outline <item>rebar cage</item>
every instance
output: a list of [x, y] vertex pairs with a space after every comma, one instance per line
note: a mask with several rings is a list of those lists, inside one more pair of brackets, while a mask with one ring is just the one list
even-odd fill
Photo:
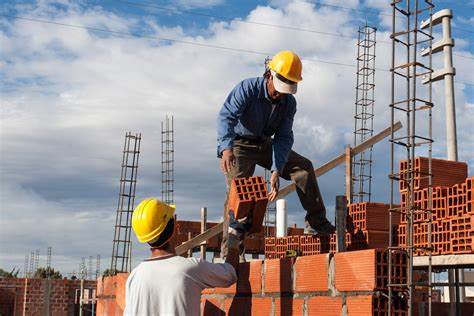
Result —
[[[375, 69], [376, 35], [376, 28], [366, 25], [360, 26], [358, 31], [357, 52], [356, 92], [355, 101], [354, 126], [354, 147], [362, 143], [367, 139], [373, 136], [373, 127], [375, 92]], [[354, 187], [353, 192], [353, 198], [354, 202], [371, 201], [372, 163], [372, 147], [352, 158], [352, 178]]]
[[[420, 26], [421, 18], [432, 19], [434, 5], [431, 0], [396, 0], [391, 3], [392, 9], [392, 31], [391, 38], [392, 42], [391, 75], [391, 101], [390, 105], [392, 129], [390, 141], [390, 227], [393, 228], [394, 217], [400, 215], [407, 216], [406, 244], [398, 244], [394, 239], [394, 231], [390, 228], [389, 253], [388, 315], [392, 315], [394, 311], [393, 307], [401, 299], [407, 306], [409, 315], [413, 314], [414, 281], [413, 256], [420, 250], [429, 257], [428, 274], [428, 281], [422, 284], [416, 282], [416, 286], [428, 287], [428, 315], [431, 315], [432, 279], [432, 268], [431, 264], [432, 240], [431, 224], [432, 220], [432, 183], [431, 179], [432, 137], [432, 84], [422, 86], [422, 77], [431, 76], [432, 72], [432, 31], [431, 26], [428, 32], [423, 31]], [[422, 247], [414, 243], [414, 227], [416, 215], [421, 213], [427, 215], [421, 217], [428, 226], [427, 247]], [[427, 178], [429, 190], [427, 208], [422, 208], [415, 205], [415, 179]], [[396, 277], [392, 265], [392, 257], [399, 253], [404, 253], [407, 257], [406, 283], [395, 282]], [[421, 174], [415, 170], [415, 155], [428, 155], [428, 171]], [[397, 205], [395, 197], [398, 182], [402, 182], [403, 186], [407, 193], [406, 202], [401, 206]], [[398, 118], [405, 118], [405, 127], [396, 136], [393, 127]], [[424, 60], [419, 60], [418, 56], [421, 45], [427, 45], [430, 52]], [[395, 171], [395, 160], [404, 159], [406, 168], [402, 171]]]
[[111, 272], [129, 272], [131, 268], [131, 220], [134, 207], [138, 165], [141, 141], [141, 133], [133, 134], [130, 132], [126, 132], [123, 153], [123, 157], [121, 167], [122, 167], [118, 202], [116, 214], [116, 218], [111, 265]]

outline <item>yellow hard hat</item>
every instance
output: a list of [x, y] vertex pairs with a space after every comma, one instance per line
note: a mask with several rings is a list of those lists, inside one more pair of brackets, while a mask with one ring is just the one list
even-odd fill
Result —
[[140, 202], [133, 212], [132, 219], [132, 227], [139, 241], [143, 243], [156, 240], [165, 229], [170, 219], [172, 219], [175, 211], [175, 207], [166, 204], [154, 198], [147, 198]]
[[[274, 82], [276, 90], [283, 93], [296, 93], [297, 83], [302, 80], [302, 64], [300, 59], [297, 54], [291, 51], [281, 51], [274, 56], [271, 60], [268, 65], [271, 70], [273, 75], [276, 82]], [[278, 74], [276, 76], [273, 74]]]

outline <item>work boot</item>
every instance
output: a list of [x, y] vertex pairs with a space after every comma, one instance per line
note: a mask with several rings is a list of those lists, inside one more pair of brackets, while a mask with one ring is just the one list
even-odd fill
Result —
[[308, 221], [305, 221], [305, 225], [304, 234], [309, 234], [314, 235], [318, 234], [324, 236], [329, 235], [335, 232], [335, 227], [326, 219], [321, 223], [319, 224], [314, 227], [312, 227]]

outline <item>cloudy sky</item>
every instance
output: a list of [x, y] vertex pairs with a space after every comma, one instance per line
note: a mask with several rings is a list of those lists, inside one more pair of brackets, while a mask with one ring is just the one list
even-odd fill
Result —
[[[310, 158], [316, 166], [343, 151], [344, 144], [352, 142], [357, 27], [366, 22], [378, 28], [375, 119], [375, 131], [381, 130], [388, 125], [390, 46], [390, 9], [387, 1], [377, 0], [276, 1], [174, 0], [155, 2], [138, 1], [40, 0], [36, 1], [3, 1], [0, 10], [0, 147], [0, 268], [23, 268], [24, 255], [40, 248], [42, 266], [47, 247], [53, 247], [53, 265], [65, 274], [77, 269], [82, 257], [102, 255], [102, 268], [109, 267], [120, 173], [121, 153], [125, 131], [141, 132], [143, 136], [137, 187], [137, 199], [160, 195], [161, 185], [160, 154], [160, 123], [168, 113], [175, 116], [176, 184], [175, 199], [180, 219], [198, 219], [200, 207], [208, 206], [210, 220], [220, 220], [225, 187], [216, 156], [216, 114], [229, 91], [242, 79], [261, 75], [265, 56], [288, 48], [300, 54], [304, 63], [303, 79], [297, 95], [298, 107], [294, 129], [296, 139], [294, 149]], [[438, 8], [452, 7], [454, 11], [453, 34], [456, 41], [454, 63], [457, 70], [455, 82], [458, 129], [459, 159], [469, 163], [471, 176], [474, 169], [474, 70], [472, 1], [438, 1]], [[374, 148], [374, 201], [388, 201], [388, 144], [385, 140]], [[445, 157], [444, 84], [433, 84], [436, 107], [434, 111], [434, 156]], [[318, 179], [332, 220], [335, 195], [344, 192], [343, 168], [339, 168]], [[301, 225], [305, 213], [293, 195], [290, 200], [290, 221]], [[147, 253], [135, 242], [134, 262], [141, 260]], [[438, 56], [434, 64], [441, 65]]]

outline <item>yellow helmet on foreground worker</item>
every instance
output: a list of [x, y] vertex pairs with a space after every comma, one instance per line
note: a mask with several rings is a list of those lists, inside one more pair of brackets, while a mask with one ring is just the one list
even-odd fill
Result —
[[175, 211], [175, 207], [166, 204], [154, 198], [147, 198], [140, 202], [133, 212], [132, 219], [132, 227], [139, 241], [143, 243], [147, 242], [150, 243], [158, 239], [165, 229], [168, 223], [173, 217]]
[[300, 59], [298, 55], [291, 51], [281, 51], [274, 56], [269, 63], [268, 66], [270, 68], [273, 78], [273, 83], [276, 90], [281, 93], [285, 93], [292, 94], [296, 93], [297, 89], [297, 83], [302, 80], [302, 64]]

